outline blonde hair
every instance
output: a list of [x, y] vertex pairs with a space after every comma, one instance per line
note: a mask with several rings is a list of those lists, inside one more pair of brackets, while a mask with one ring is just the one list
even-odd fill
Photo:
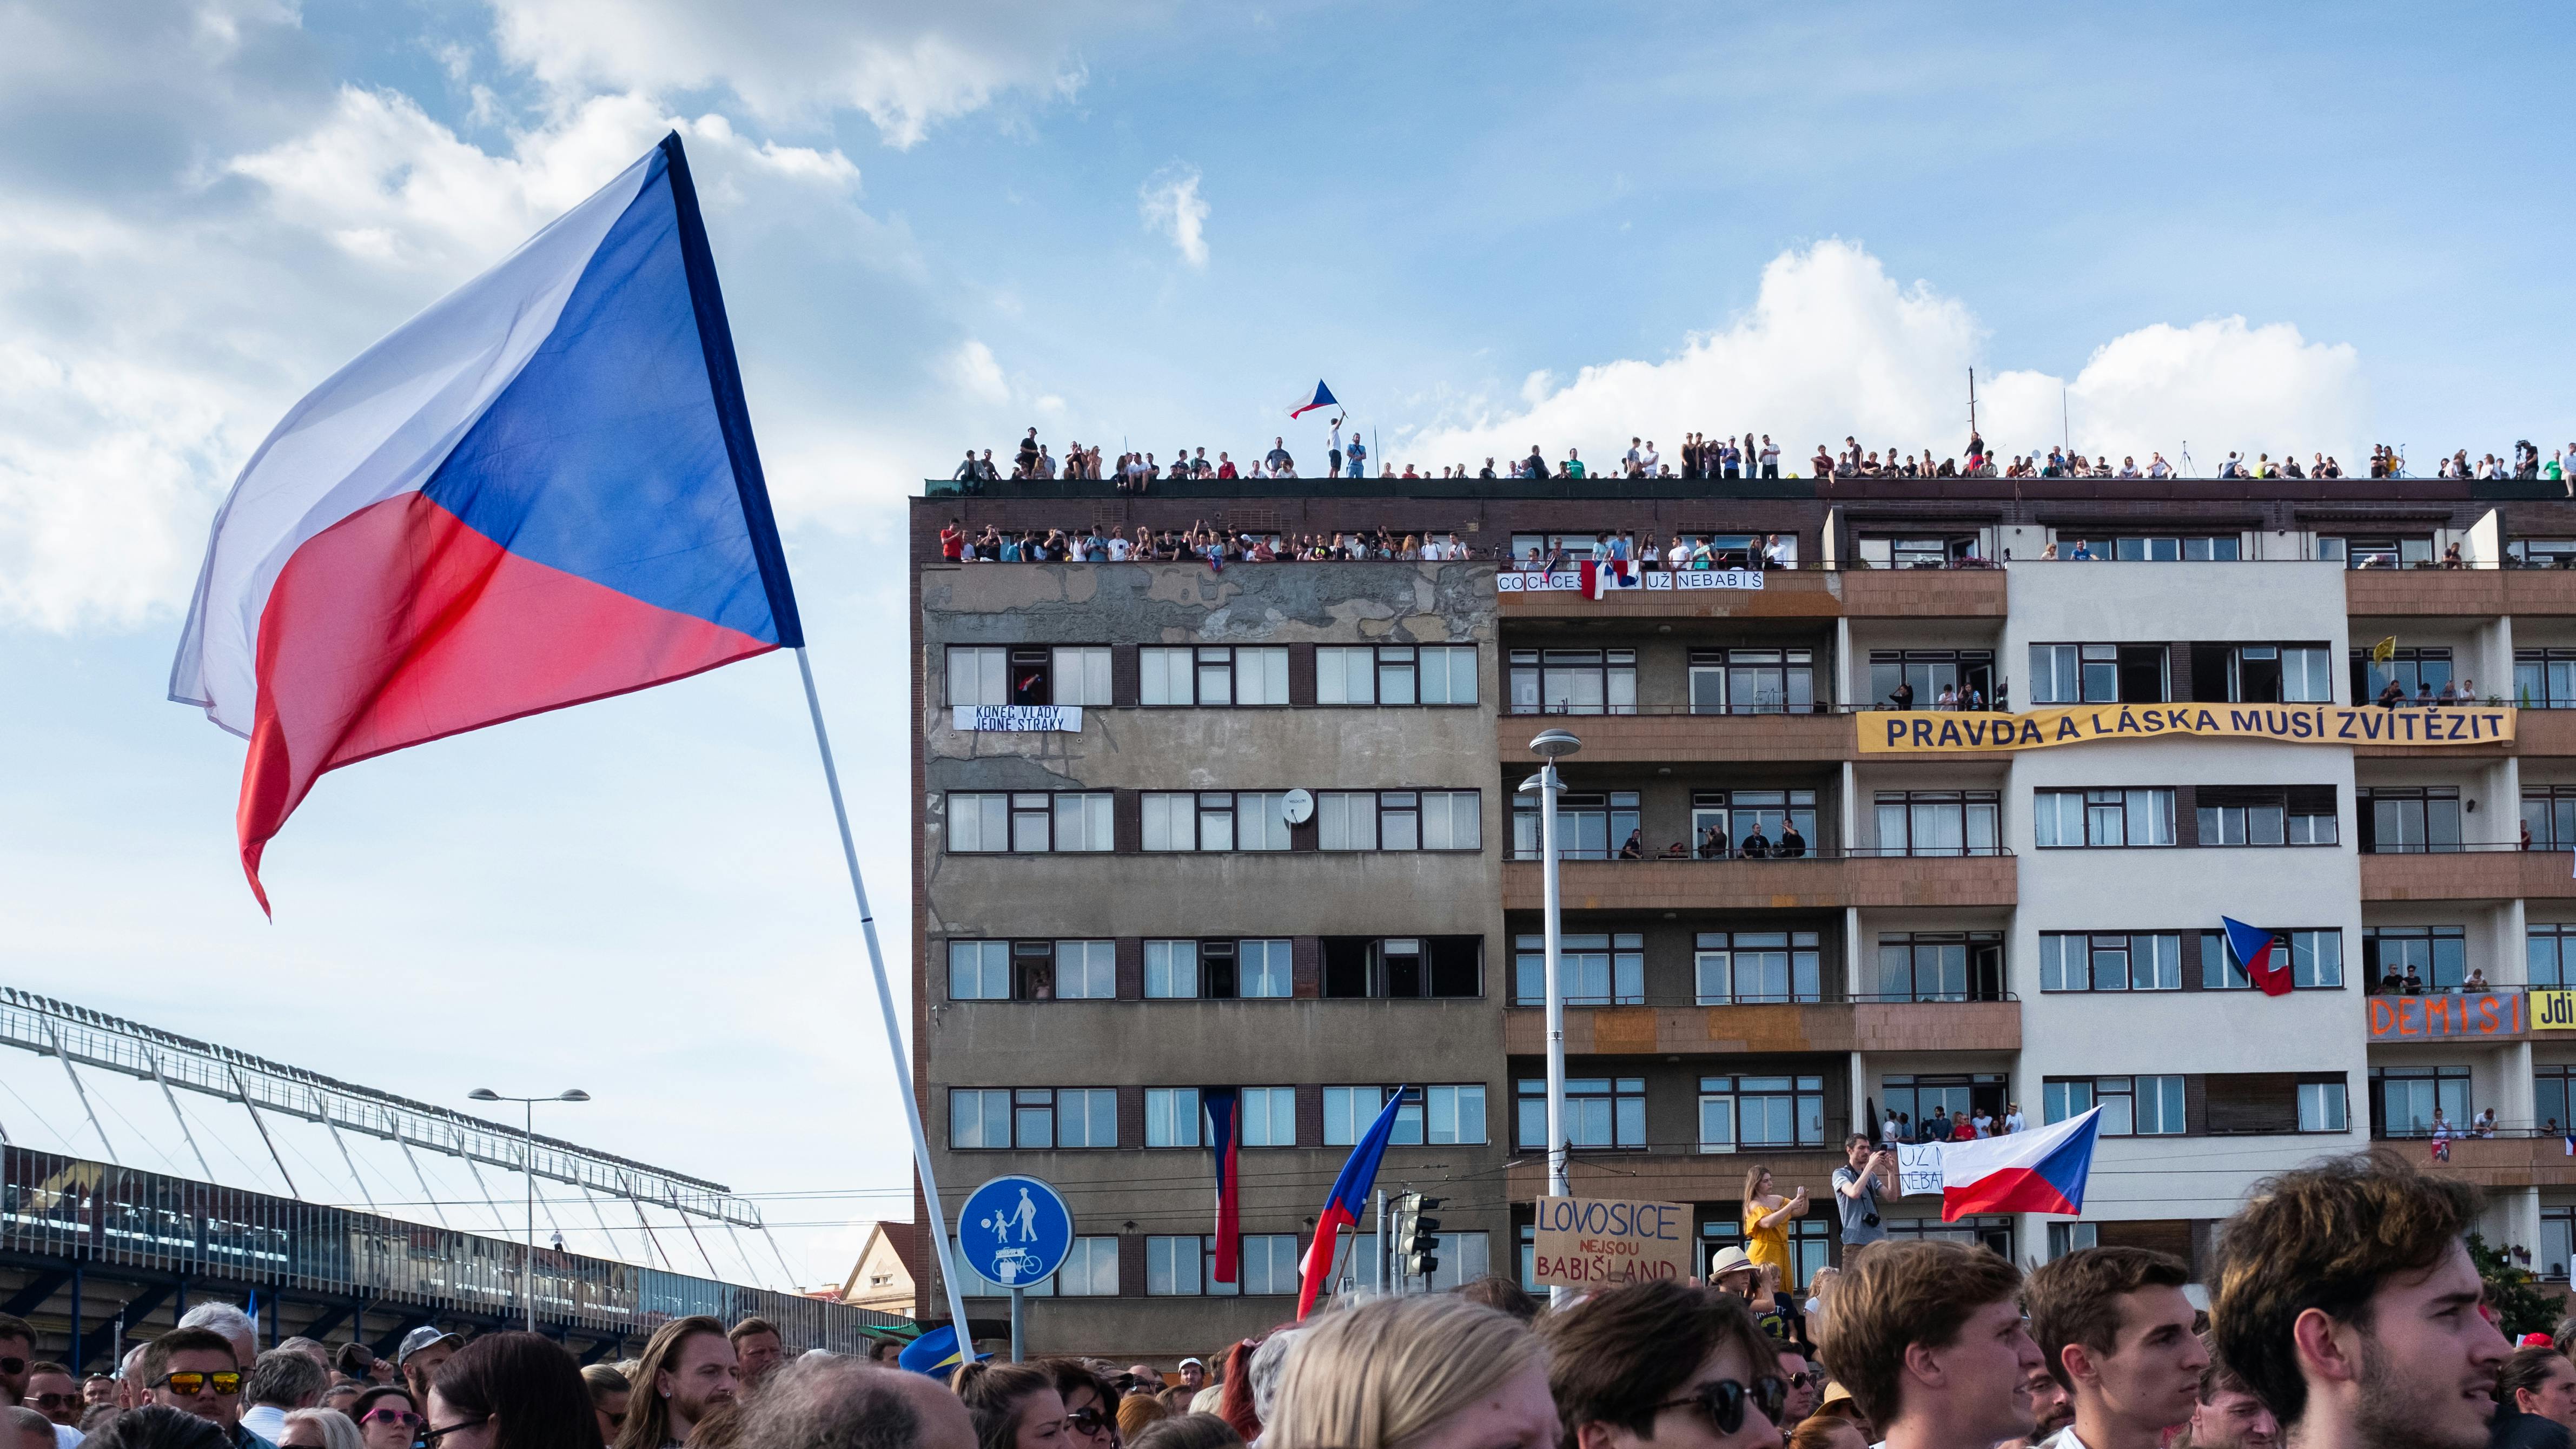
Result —
[[1523, 1371], [1544, 1364], [1539, 1340], [1515, 1318], [1449, 1293], [1377, 1300], [1331, 1316], [1307, 1330], [1291, 1351], [1277, 1393], [1277, 1417], [1265, 1426], [1264, 1449], [1404, 1449]]
[[363, 1439], [354, 1421], [338, 1410], [318, 1408], [290, 1410], [285, 1417], [285, 1424], [312, 1422], [319, 1426], [324, 1439], [325, 1449], [363, 1449]]

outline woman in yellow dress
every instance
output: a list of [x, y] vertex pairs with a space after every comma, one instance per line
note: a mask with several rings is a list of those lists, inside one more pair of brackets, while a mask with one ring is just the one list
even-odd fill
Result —
[[1807, 1216], [1811, 1206], [1806, 1189], [1802, 1186], [1785, 1199], [1774, 1191], [1773, 1175], [1766, 1166], [1756, 1164], [1747, 1168], [1744, 1191], [1742, 1227], [1747, 1253], [1756, 1265], [1769, 1264], [1776, 1270], [1778, 1283], [1794, 1293], [1799, 1285], [1789, 1250], [1787, 1224], [1791, 1218]]

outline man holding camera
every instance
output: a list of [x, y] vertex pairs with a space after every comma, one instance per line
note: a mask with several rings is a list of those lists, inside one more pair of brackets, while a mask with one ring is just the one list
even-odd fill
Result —
[[[1846, 1139], [1847, 1165], [1834, 1171], [1832, 1185], [1840, 1218], [1840, 1235], [1847, 1263], [1850, 1251], [1888, 1236], [1879, 1211], [1883, 1177], [1895, 1173], [1895, 1153], [1874, 1148], [1867, 1134], [1855, 1132]], [[1893, 1196], [1893, 1181], [1885, 1189]]]

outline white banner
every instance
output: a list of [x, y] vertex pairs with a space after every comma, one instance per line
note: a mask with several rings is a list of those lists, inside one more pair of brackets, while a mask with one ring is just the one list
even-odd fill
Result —
[[1552, 573], [1541, 571], [1501, 571], [1497, 577], [1498, 592], [1527, 592], [1580, 591], [1582, 584], [1581, 573], [1574, 571]]
[[1644, 576], [1647, 589], [1738, 589], [1761, 590], [1766, 586], [1763, 571], [1739, 569], [1715, 569], [1649, 573]]
[[1943, 1143], [1901, 1144], [1896, 1148], [1900, 1195], [1942, 1195], [1944, 1190], [1942, 1158]]
[[[1717, 589], [1760, 590], [1766, 587], [1763, 571], [1743, 569], [1714, 569], [1710, 570], [1646, 571], [1635, 576], [1636, 582], [1613, 582], [1607, 586], [1610, 592], [1639, 587], [1649, 590], [1676, 590]], [[1581, 591], [1584, 582], [1580, 571], [1506, 571], [1497, 572], [1497, 593]]]
[[1077, 706], [955, 706], [953, 710], [953, 728], [962, 732], [1081, 732], [1083, 708]]

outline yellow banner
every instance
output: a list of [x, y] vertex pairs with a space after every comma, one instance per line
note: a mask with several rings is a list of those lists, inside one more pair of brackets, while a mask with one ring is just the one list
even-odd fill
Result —
[[2529, 993], [2529, 1017], [2532, 1028], [2538, 1030], [2576, 1030], [2576, 991], [2562, 990], [2537, 990]]
[[1945, 754], [2041, 748], [2106, 740], [2144, 740], [2170, 736], [2250, 738], [2279, 742], [2332, 745], [2486, 745], [2515, 739], [2516, 710], [2509, 708], [2404, 708], [2184, 703], [2072, 706], [2015, 713], [1931, 711], [1880, 711], [1855, 714], [1859, 751], [1872, 754]]

